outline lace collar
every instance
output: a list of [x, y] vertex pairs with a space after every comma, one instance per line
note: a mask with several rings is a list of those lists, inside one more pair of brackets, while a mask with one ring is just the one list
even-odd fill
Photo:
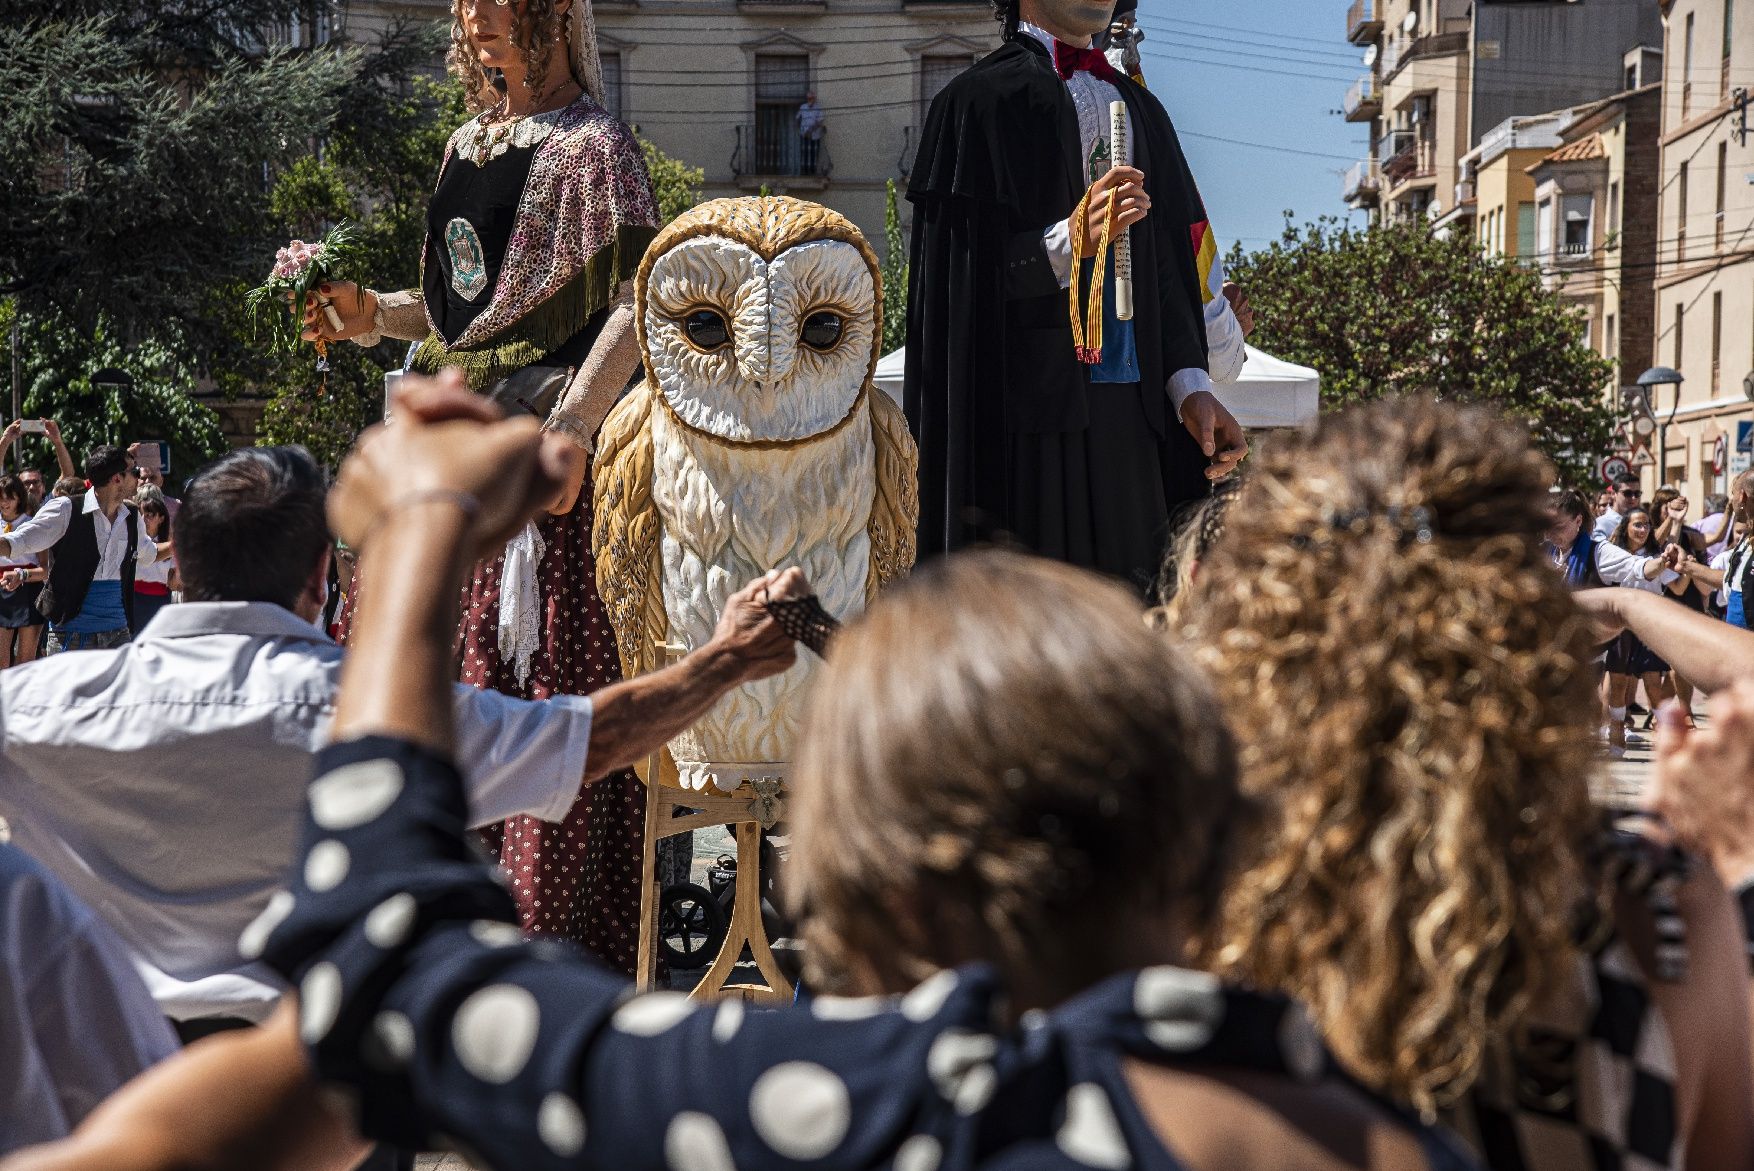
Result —
[[491, 111], [479, 115], [465, 126], [457, 138], [454, 149], [458, 156], [480, 167], [513, 148], [528, 148], [539, 144], [547, 138], [573, 103], [548, 112], [520, 117], [504, 123], [489, 124], [485, 120]]

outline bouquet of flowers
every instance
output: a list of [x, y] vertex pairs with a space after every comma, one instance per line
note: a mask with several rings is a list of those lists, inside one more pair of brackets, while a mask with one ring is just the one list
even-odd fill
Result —
[[[334, 329], [342, 325], [329, 300], [317, 291], [326, 281], [339, 279], [358, 249], [354, 228], [344, 221], [326, 233], [320, 241], [309, 243], [296, 239], [277, 251], [274, 265], [266, 281], [246, 294], [246, 303], [261, 321], [264, 314], [268, 315], [272, 352], [293, 352], [299, 344], [307, 300], [313, 298]], [[326, 340], [317, 338], [318, 372], [327, 373]], [[284, 304], [286, 313], [274, 313], [272, 307], [278, 302]]]

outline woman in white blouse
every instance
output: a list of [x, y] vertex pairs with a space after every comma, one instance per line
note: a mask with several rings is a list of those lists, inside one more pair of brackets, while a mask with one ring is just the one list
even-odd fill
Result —
[[[45, 621], [35, 606], [45, 574], [34, 555], [0, 558], [0, 669], [37, 658]], [[31, 517], [28, 494], [24, 482], [14, 475], [0, 476], [0, 537]]]
[[[133, 627], [135, 635], [145, 629], [152, 617], [173, 600], [172, 593], [181, 585], [177, 579], [176, 562], [173, 557], [137, 568], [134, 583]], [[169, 539], [169, 510], [161, 489], [149, 484], [143, 484], [136, 495], [135, 503], [140, 512], [142, 523], [149, 538], [160, 543]]]

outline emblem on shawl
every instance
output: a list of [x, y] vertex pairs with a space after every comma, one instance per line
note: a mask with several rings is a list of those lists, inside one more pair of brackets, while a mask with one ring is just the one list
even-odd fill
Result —
[[474, 301], [487, 289], [488, 283], [484, 252], [479, 237], [471, 224], [463, 218], [455, 218], [448, 223], [445, 230], [445, 241], [451, 268], [450, 284], [456, 293], [467, 300]]

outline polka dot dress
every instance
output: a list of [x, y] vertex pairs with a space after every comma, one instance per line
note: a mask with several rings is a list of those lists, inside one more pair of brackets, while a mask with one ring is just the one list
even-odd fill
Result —
[[[1283, 1001], [1230, 990], [1203, 973], [1163, 967], [1113, 976], [1049, 1012], [1033, 1011], [1013, 1026], [1003, 1019], [1004, 988], [986, 968], [940, 972], [898, 999], [822, 999], [771, 1011], [736, 1002], [700, 1003], [667, 991], [634, 996], [628, 982], [584, 955], [550, 940], [519, 940], [512, 895], [465, 848], [466, 807], [456, 769], [423, 748], [374, 737], [330, 747], [320, 756], [304, 840], [303, 877], [247, 934], [267, 962], [301, 990], [300, 1032], [325, 1090], [357, 1105], [361, 1135], [404, 1149], [452, 1149], [484, 1171], [609, 1167], [622, 1171], [784, 1171], [788, 1169], [930, 1171], [1186, 1171], [1131, 1097], [1122, 1059], [1318, 1083], [1332, 1068], [1306, 1016]], [[1457, 1171], [1473, 1166], [1441, 1135], [1384, 1112], [1419, 1141], [1428, 1167]]]
[[[630, 975], [635, 971], [644, 819], [644, 789], [629, 770], [607, 776], [585, 788], [563, 821], [547, 822], [532, 816], [515, 817], [484, 833], [511, 886], [523, 928], [532, 934], [565, 937], [582, 944], [606, 963]], [[542, 610], [540, 641], [526, 685], [520, 686], [511, 665], [501, 660], [497, 645], [502, 557], [479, 563], [464, 593], [458, 643], [461, 682], [528, 699], [544, 699], [556, 694], [584, 695], [621, 677], [614, 637], [597, 592], [591, 544], [591, 486], [588, 475], [576, 507], [565, 517], [544, 517], [537, 525], [545, 550], [538, 574]]]
[[[483, 831], [481, 835], [503, 870], [517, 905], [519, 923], [531, 935], [564, 937], [580, 943], [612, 967], [631, 976], [635, 971], [644, 823], [644, 790], [633, 772], [607, 775], [584, 789], [562, 822], [521, 815]], [[545, 699], [557, 694], [583, 695], [621, 678], [618, 652], [596, 588], [591, 541], [591, 485], [588, 473], [576, 507], [567, 517], [543, 517], [537, 525], [545, 550], [538, 576], [541, 606], [541, 637], [525, 685], [498, 651], [498, 614], [503, 556], [478, 563], [463, 592], [457, 650], [461, 682], [525, 699]], [[363, 581], [345, 599], [338, 623], [345, 643]]]

